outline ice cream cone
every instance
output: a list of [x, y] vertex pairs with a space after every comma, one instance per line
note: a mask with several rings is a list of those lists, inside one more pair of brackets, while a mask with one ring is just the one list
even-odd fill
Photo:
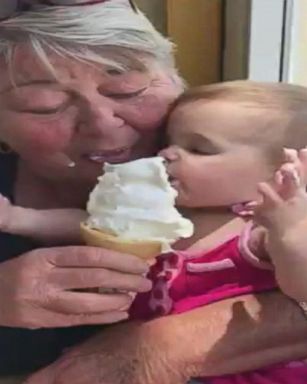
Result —
[[81, 223], [81, 235], [87, 245], [93, 246], [100, 247], [122, 253], [131, 254], [145, 260], [150, 263], [162, 252], [162, 243], [155, 241], [139, 241], [123, 239], [119, 237], [112, 234], [91, 228], [87, 225], [85, 223]]

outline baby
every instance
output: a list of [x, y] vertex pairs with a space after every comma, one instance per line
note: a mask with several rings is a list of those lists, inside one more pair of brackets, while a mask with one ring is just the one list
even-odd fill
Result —
[[[241, 216], [255, 209], [254, 221], [264, 227], [266, 231], [257, 228], [247, 237], [251, 225], [247, 226], [242, 237], [243, 244], [249, 243], [252, 248], [259, 246], [259, 235], [265, 242], [266, 252], [261, 252], [257, 260], [249, 251], [254, 263], [269, 257], [274, 266], [276, 278], [281, 289], [288, 295], [298, 301], [307, 301], [307, 262], [306, 253], [307, 241], [304, 230], [307, 225], [307, 201], [306, 188], [307, 166], [307, 116], [306, 112], [307, 100], [307, 88], [284, 84], [266, 84], [237, 81], [192, 89], [181, 96], [174, 107], [170, 117], [167, 131], [171, 146], [161, 153], [168, 161], [168, 171], [179, 196], [177, 203], [195, 224], [196, 238], [192, 239], [193, 250], [206, 249], [216, 236], [221, 243], [224, 237], [213, 229], [221, 227], [223, 236], [226, 229], [222, 226], [229, 218], [229, 207]], [[282, 151], [284, 147], [296, 149]], [[253, 200], [263, 203], [253, 205]]]
[[[306, 275], [307, 271], [307, 242], [306, 235], [307, 215], [306, 172], [307, 168], [307, 150], [303, 149], [307, 142], [307, 116], [305, 112], [307, 104], [307, 89], [279, 84], [259, 84], [248, 82], [234, 82], [201, 87], [188, 91], [179, 98], [170, 114], [167, 129], [170, 146], [161, 152], [167, 163], [167, 168], [173, 186], [178, 192], [177, 203], [184, 215], [194, 223], [196, 231], [188, 251], [176, 251], [160, 256], [150, 275], [153, 282], [153, 289], [150, 293], [138, 296], [133, 305], [132, 314], [134, 318], [149, 319], [155, 316], [177, 314], [227, 298], [275, 289], [277, 285], [273, 271], [275, 269], [276, 278], [282, 289], [296, 299], [302, 300], [307, 297]], [[198, 380], [209, 384], [244, 383], [260, 384], [267, 383], [307, 383], [307, 365], [303, 362], [292, 362], [273, 366], [254, 372]], [[284, 146], [294, 148], [300, 151], [282, 150]], [[257, 225], [253, 220], [254, 211]]]
[[[139, 296], [135, 302], [132, 311], [133, 317], [149, 319], [154, 316], [179, 313], [220, 300], [241, 295], [275, 289], [277, 285], [273, 273], [274, 268], [277, 281], [283, 291], [298, 301], [307, 301], [307, 259], [306, 255], [307, 241], [304, 230], [307, 219], [307, 195], [305, 191], [307, 168], [307, 152], [304, 148], [307, 143], [307, 90], [301, 87], [279, 84], [262, 84], [247, 82], [230, 82], [192, 89], [181, 96], [175, 104], [169, 118], [167, 132], [170, 146], [159, 153], [165, 158], [172, 185], [178, 192], [177, 202], [183, 214], [195, 224], [195, 235], [188, 241], [178, 242], [176, 249], [189, 249], [162, 255], [150, 273], [154, 286], [151, 293]], [[75, 210], [53, 210], [37, 211], [14, 206], [3, 196], [0, 206], [0, 224], [3, 231], [32, 237], [46, 244], [72, 243], [81, 242], [78, 224], [87, 217], [86, 212]], [[283, 377], [285, 383], [306, 383], [307, 365], [297, 362], [267, 368], [261, 371], [219, 378], [210, 378], [209, 383], [280, 383], [279, 377]], [[284, 147], [295, 149], [284, 151]]]

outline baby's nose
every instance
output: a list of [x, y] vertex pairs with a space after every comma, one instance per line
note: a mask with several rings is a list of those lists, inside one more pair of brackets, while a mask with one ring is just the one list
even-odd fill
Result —
[[167, 162], [171, 162], [175, 161], [179, 159], [179, 154], [178, 150], [175, 146], [171, 146], [169, 147], [164, 149], [159, 152], [159, 156], [163, 157]]

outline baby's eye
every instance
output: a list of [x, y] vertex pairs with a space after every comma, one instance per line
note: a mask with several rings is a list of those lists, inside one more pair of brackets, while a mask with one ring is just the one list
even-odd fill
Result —
[[191, 151], [190, 152], [196, 155], [209, 156], [216, 154], [211, 151], [210, 151], [203, 149], [197, 148], [193, 148], [189, 150]]

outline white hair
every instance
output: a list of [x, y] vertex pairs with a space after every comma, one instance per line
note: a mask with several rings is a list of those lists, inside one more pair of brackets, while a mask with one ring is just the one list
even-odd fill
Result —
[[54, 71], [47, 55], [50, 50], [62, 55], [89, 62], [108, 65], [123, 70], [142, 64], [146, 67], [141, 57], [152, 57], [154, 62], [162, 65], [171, 70], [175, 76], [175, 69], [173, 57], [173, 44], [156, 30], [149, 21], [140, 11], [134, 12], [130, 7], [127, 0], [113, 0], [100, 4], [77, 6], [49, 6], [35, 5], [30, 11], [21, 13], [9, 19], [0, 22], [0, 52], [10, 62], [14, 56], [15, 48], [21, 43], [29, 43], [33, 50], [50, 70]]

